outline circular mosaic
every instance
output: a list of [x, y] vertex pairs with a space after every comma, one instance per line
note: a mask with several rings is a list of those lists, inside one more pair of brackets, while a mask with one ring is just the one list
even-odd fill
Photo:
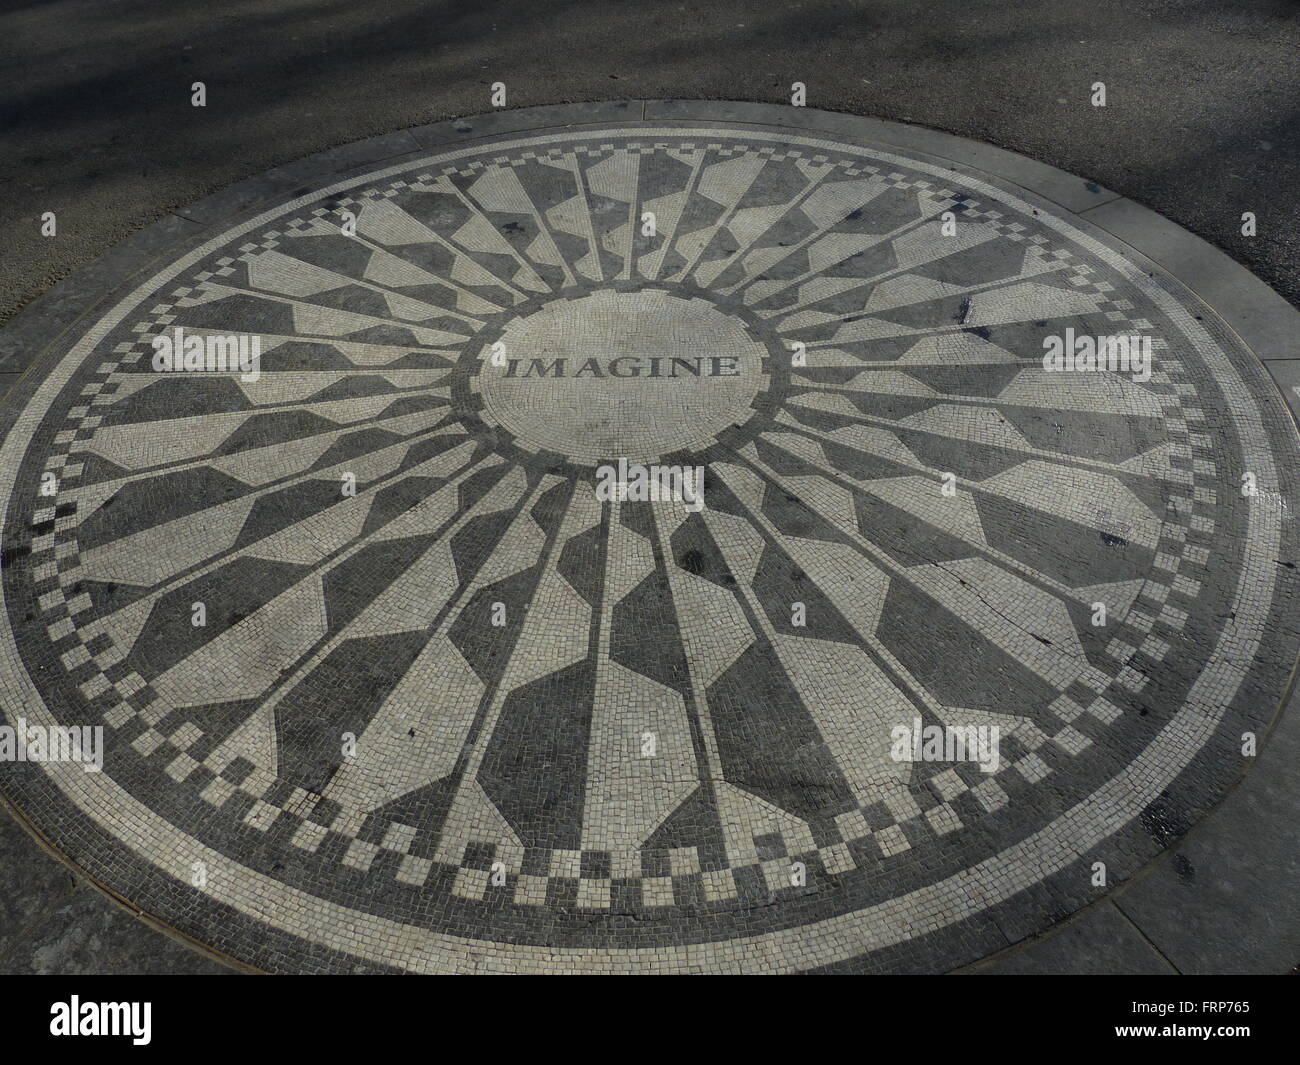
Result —
[[[596, 462], [612, 455], [647, 463], [677, 449], [703, 446], [719, 431], [748, 418], [760, 387], [767, 348], [750, 333], [738, 306], [729, 313], [700, 297], [685, 297], [648, 286], [632, 292], [601, 290], [570, 298], [550, 299], [533, 314], [509, 318], [498, 340], [482, 346], [475, 357], [480, 368], [477, 385], [489, 421], [507, 428], [523, 446], [556, 452], [576, 461]], [[779, 356], [776, 333], [768, 338]]]
[[1247, 766], [1242, 735], [1264, 730], [1284, 690], [1300, 633], [1289, 517], [1298, 452], [1281, 403], [1249, 352], [1176, 282], [1138, 268], [1085, 223], [994, 179], [888, 149], [791, 129], [629, 123], [508, 136], [429, 152], [261, 211], [172, 256], [77, 326], [28, 395], [4, 446], [4, 717], [32, 743], [36, 728], [103, 727], [102, 766], [37, 755], [5, 764], [0, 787], [49, 841], [111, 891], [209, 946], [262, 969], [467, 971], [935, 970], [1006, 945], [1102, 895], [1191, 825]]

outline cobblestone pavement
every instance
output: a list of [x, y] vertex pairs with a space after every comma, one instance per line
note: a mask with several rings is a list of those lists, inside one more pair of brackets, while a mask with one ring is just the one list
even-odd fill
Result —
[[[174, 246], [61, 338], [11, 399], [4, 463], [3, 712], [19, 728], [104, 725], [103, 771], [39, 760], [7, 766], [0, 787], [50, 844], [104, 886], [167, 925], [243, 963], [274, 971], [943, 971], [984, 956], [1106, 896], [1205, 814], [1246, 770], [1285, 693], [1300, 636], [1294, 562], [1295, 432], [1281, 397], [1248, 347], [1186, 289], [1070, 209], [988, 174], [830, 126], [662, 119], [626, 118], [421, 146], [316, 188], [309, 180]], [[1123, 364], [1045, 364], [1044, 352], [1106, 350], [1123, 337]], [[673, 474], [671, 499], [649, 490], [645, 472]], [[1078, 181], [1079, 208], [1105, 191]]]

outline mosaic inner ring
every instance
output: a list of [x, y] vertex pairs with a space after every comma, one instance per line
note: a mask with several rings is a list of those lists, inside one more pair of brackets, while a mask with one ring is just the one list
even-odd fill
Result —
[[[996, 925], [1009, 904], [1028, 934], [1106, 892], [1089, 883], [1092, 862], [1107, 863], [1111, 887], [1195, 821], [1245, 767], [1240, 737], [1271, 720], [1295, 655], [1294, 578], [1286, 567], [1295, 447], [1283, 409], [1248, 351], [1176, 283], [1140, 271], [1083, 225], [999, 185], [893, 152], [785, 131], [660, 126], [521, 135], [404, 162], [261, 213], [175, 260], [88, 326], [26, 404], [5, 443], [4, 563], [7, 720], [107, 726], [104, 772], [58, 763], [6, 765], [2, 789], [51, 843], [108, 888], [202, 942], [260, 968], [459, 970], [929, 968]], [[620, 459], [705, 468], [704, 505], [597, 499], [595, 466]], [[1043, 340], [1065, 332], [1151, 337], [1151, 376], [1046, 372]], [[155, 370], [151, 339], [181, 327], [189, 337], [257, 336], [259, 372]], [[998, 764], [895, 759], [893, 730], [915, 724], [999, 728]]]

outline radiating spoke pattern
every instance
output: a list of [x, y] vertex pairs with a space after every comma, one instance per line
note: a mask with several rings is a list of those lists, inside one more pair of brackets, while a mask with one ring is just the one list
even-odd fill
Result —
[[[1256, 639], [1278, 620], [1276, 557], [1284, 446], [1242, 418], [1253, 402], [1232, 350], [1167, 285], [1136, 273], [1097, 241], [996, 187], [868, 147], [787, 133], [661, 126], [522, 136], [426, 158], [269, 211], [175, 262], [84, 334], [6, 445], [21, 459], [4, 532], [8, 616], [30, 689], [56, 719], [108, 725], [106, 776], [228, 872], [189, 888], [195, 935], [212, 937], [201, 907], [221, 886], [263, 876], [325, 904], [394, 922], [367, 960], [413, 968], [422, 934], [605, 951], [732, 943], [883, 904], [1017, 845], [1132, 767], [1175, 765], [1155, 742], [1166, 727], [1182, 737], [1184, 764], [1209, 740], [1173, 724], [1222, 639]], [[1150, 372], [1059, 372], [1044, 365], [1045, 344], [1066, 336], [1149, 338]], [[704, 471], [700, 499], [603, 495], [602, 469], [620, 463]], [[996, 759], [898, 753], [898, 735], [995, 729]], [[291, 926], [273, 906], [257, 919], [342, 957], [365, 953], [343, 928]], [[1245, 642], [1209, 701], [1222, 717], [1259, 652]], [[1051, 872], [1047, 859], [1005, 859], [1005, 880], [1026, 887]], [[259, 346], [256, 366], [212, 363], [241, 341]], [[118, 831], [124, 846], [147, 860], [163, 845]], [[943, 922], [903, 907], [898, 918], [918, 934]], [[174, 366], [157, 362], [155, 337], [176, 340]], [[1249, 471], [1264, 497], [1237, 491]]]

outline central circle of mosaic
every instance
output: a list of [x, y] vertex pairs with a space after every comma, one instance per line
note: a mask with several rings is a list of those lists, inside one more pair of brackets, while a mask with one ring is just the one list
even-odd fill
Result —
[[582, 463], [616, 456], [646, 462], [669, 452], [700, 446], [720, 430], [748, 418], [763, 377], [762, 364], [768, 352], [740, 320], [730, 317], [705, 300], [647, 288], [637, 292], [600, 291], [574, 299], [559, 300], [508, 323], [498, 340], [484, 349], [478, 384], [492, 419], [512, 430], [521, 444], [558, 452]]
[[[120, 895], [205, 942], [267, 967], [523, 970], [543, 966], [616, 970], [815, 968], [949, 933], [1032, 886], [1064, 913], [1096, 898], [1087, 876], [1062, 881], [1071, 864], [1099, 851], [1118, 873], [1146, 852], [1126, 831], [1156, 848], [1227, 786], [1203, 760], [1238, 771], [1240, 737], [1283, 691], [1297, 618], [1279, 566], [1294, 447], [1247, 354], [1170, 283], [1142, 273], [1079, 227], [999, 186], [890, 151], [785, 131], [660, 127], [537, 134], [445, 149], [267, 210], [175, 259], [76, 332], [6, 440], [4, 698], [7, 719], [106, 727], [104, 772], [57, 764], [14, 766], [1, 783], [49, 840]], [[704, 471], [698, 502], [600, 496], [592, 466], [619, 458]], [[1146, 338], [1150, 372], [1056, 372], [1042, 355], [1064, 335]], [[1247, 469], [1262, 489], [1253, 501], [1238, 490]], [[943, 739], [979, 737], [965, 754]]]

